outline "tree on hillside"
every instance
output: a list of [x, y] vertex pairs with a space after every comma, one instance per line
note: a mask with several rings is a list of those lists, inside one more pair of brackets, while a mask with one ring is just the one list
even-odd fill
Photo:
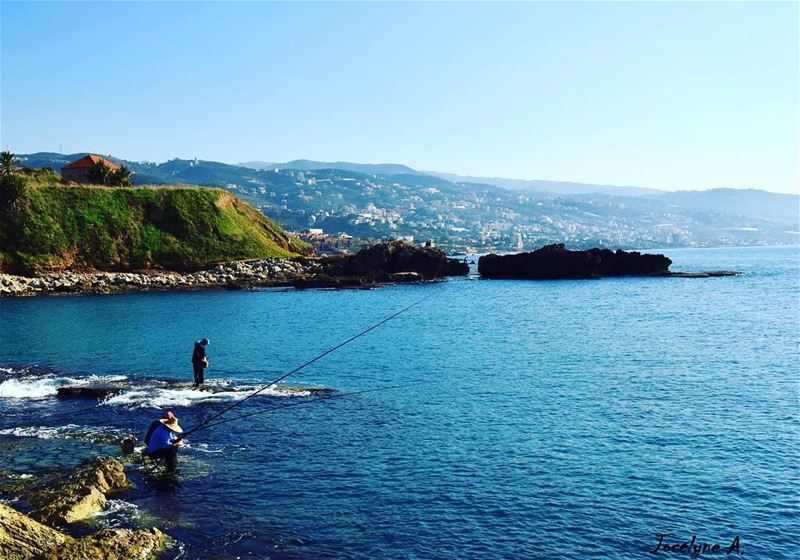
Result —
[[5, 177], [15, 173], [19, 168], [20, 160], [14, 154], [9, 151], [2, 151], [0, 154], [0, 174]]
[[128, 187], [132, 185], [133, 170], [123, 165], [121, 165], [117, 170], [112, 173], [111, 180], [111, 184], [118, 186], [124, 187]]
[[92, 182], [101, 185], [106, 185], [110, 184], [114, 172], [112, 170], [104, 161], [100, 160], [100, 161], [95, 162], [89, 171], [90, 177]]

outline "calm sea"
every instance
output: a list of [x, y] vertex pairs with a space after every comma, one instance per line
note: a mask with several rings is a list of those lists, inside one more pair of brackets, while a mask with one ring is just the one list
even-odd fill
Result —
[[[195, 434], [183, 454], [179, 483], [153, 478], [133, 464], [127, 470], [136, 487], [111, 503], [110, 511], [75, 529], [80, 532], [99, 526], [158, 525], [180, 542], [164, 558], [549, 558], [648, 558], [661, 533], [670, 544], [691, 540], [721, 544], [724, 551], [738, 535], [745, 558], [777, 560], [799, 558], [800, 416], [799, 400], [800, 252], [791, 248], [669, 250], [675, 270], [730, 269], [745, 272], [742, 276], [705, 279], [631, 278], [590, 281], [492, 281], [457, 279], [434, 285], [389, 287], [368, 291], [222, 291], [0, 300], [0, 470], [21, 476], [74, 465], [83, 457], [116, 450], [105, 438], [143, 432], [152, 419], [170, 408], [188, 428], [258, 384], [270, 380], [408, 304], [432, 293], [422, 304], [295, 375], [286, 383], [351, 391], [416, 382], [412, 387], [366, 393], [280, 409]], [[86, 412], [96, 401], [58, 401], [56, 387], [99, 379], [123, 381], [124, 391]], [[192, 341], [210, 338], [208, 379], [232, 392], [211, 394], [169, 385], [190, 379]], [[272, 389], [241, 406], [243, 413], [316, 397]]]

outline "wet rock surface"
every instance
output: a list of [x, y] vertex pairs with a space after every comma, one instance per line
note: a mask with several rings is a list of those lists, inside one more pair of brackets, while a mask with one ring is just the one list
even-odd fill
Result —
[[77, 540], [71, 539], [55, 550], [44, 556], [51, 560], [73, 559], [78, 560], [119, 560], [140, 559], [144, 560], [152, 558], [165, 546], [166, 536], [158, 529], [152, 528], [134, 531], [126, 529], [106, 529]]
[[129, 485], [121, 463], [109, 457], [100, 457], [85, 462], [73, 471], [48, 478], [42, 483], [29, 487], [22, 492], [23, 500], [35, 508], [28, 516], [5, 504], [0, 503], [0, 558], [10, 560], [118, 560], [134, 558], [144, 560], [153, 558], [166, 545], [166, 536], [157, 529], [132, 530], [119, 528], [102, 530], [82, 538], [75, 538], [55, 528], [84, 519], [104, 508], [106, 504], [106, 494], [126, 489]]
[[53, 478], [26, 491], [23, 497], [35, 509], [31, 514], [32, 518], [48, 525], [64, 525], [87, 518], [92, 514], [103, 510], [106, 504], [106, 494], [127, 489], [130, 485], [124, 472], [122, 464], [110, 457], [99, 457], [86, 462], [73, 471]]
[[584, 251], [573, 251], [566, 249], [562, 243], [543, 247], [537, 251], [500, 256], [493, 253], [479, 258], [478, 269], [482, 277], [489, 278], [554, 279], [573, 279], [636, 275], [667, 275], [672, 261], [666, 256], [659, 254], [643, 254], [638, 252], [614, 251], [596, 248]]
[[7, 560], [109, 560], [136, 559], [145, 560], [153, 558], [164, 547], [166, 538], [164, 534], [157, 529], [149, 529], [134, 531], [126, 529], [106, 529], [80, 539], [74, 538], [47, 526], [0, 502], [0, 558]]

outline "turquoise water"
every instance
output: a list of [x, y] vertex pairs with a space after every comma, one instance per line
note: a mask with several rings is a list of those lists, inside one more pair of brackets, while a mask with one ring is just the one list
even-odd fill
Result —
[[[389, 287], [368, 291], [224, 291], [0, 300], [0, 414], [0, 469], [20, 474], [73, 465], [81, 457], [115, 448], [92, 442], [98, 435], [140, 432], [167, 407], [190, 427], [257, 383], [266, 382], [419, 298], [434, 294], [422, 304], [289, 379], [287, 383], [352, 391], [414, 381], [419, 385], [290, 407], [195, 434], [183, 454], [179, 484], [155, 480], [131, 465], [127, 472], [136, 485], [98, 525], [154, 524], [181, 541], [165, 558], [253, 557], [258, 558], [646, 558], [662, 532], [672, 544], [692, 539], [727, 545], [738, 535], [745, 557], [777, 560], [797, 557], [800, 448], [799, 393], [800, 253], [796, 247], [670, 250], [674, 270], [734, 269], [746, 275], [711, 279], [631, 278], [590, 281], [488, 281], [461, 278], [434, 285]], [[131, 387], [93, 410], [57, 417], [47, 415], [86, 408], [96, 401], [58, 401], [54, 387], [91, 376], [124, 379]], [[216, 396], [162, 386], [160, 381], [191, 380], [191, 343], [204, 335], [211, 340], [208, 379], [240, 391]], [[272, 390], [243, 404], [242, 413], [312, 398]]]

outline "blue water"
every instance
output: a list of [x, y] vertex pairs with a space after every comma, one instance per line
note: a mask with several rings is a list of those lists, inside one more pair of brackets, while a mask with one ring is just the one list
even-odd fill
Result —
[[[694, 249], [668, 251], [676, 270], [729, 269], [745, 272], [743, 276], [705, 279], [630, 278], [589, 281], [490, 281], [460, 279], [434, 285], [389, 287], [368, 291], [222, 291], [0, 300], [0, 363], [8, 368], [0, 379], [0, 410], [5, 430], [0, 437], [0, 469], [21, 474], [74, 465], [81, 457], [114, 450], [114, 446], [88, 442], [86, 432], [139, 433], [167, 406], [189, 427], [230, 401], [207, 401], [187, 390], [160, 391], [157, 380], [190, 380], [191, 342], [206, 335], [211, 341], [209, 379], [242, 389], [271, 379], [421, 297], [434, 294], [422, 304], [294, 376], [287, 383], [351, 391], [419, 381], [414, 387], [368, 393], [286, 408], [194, 435], [183, 454], [179, 484], [154, 479], [132, 464], [127, 471], [137, 487], [121, 497], [125, 508], [96, 523], [156, 525], [180, 541], [164, 558], [252, 557], [257, 558], [646, 558], [662, 532], [671, 543], [697, 539], [727, 547], [738, 534], [745, 557], [775, 560], [797, 558], [800, 469], [799, 375], [800, 351], [800, 253], [794, 248]], [[57, 401], [52, 386], [90, 376], [125, 376], [131, 390], [93, 410], [55, 418], [46, 414], [86, 408], [95, 401]], [[312, 398], [278, 393], [252, 399], [241, 408], [245, 412]], [[69, 425], [52, 431], [8, 428]]]

